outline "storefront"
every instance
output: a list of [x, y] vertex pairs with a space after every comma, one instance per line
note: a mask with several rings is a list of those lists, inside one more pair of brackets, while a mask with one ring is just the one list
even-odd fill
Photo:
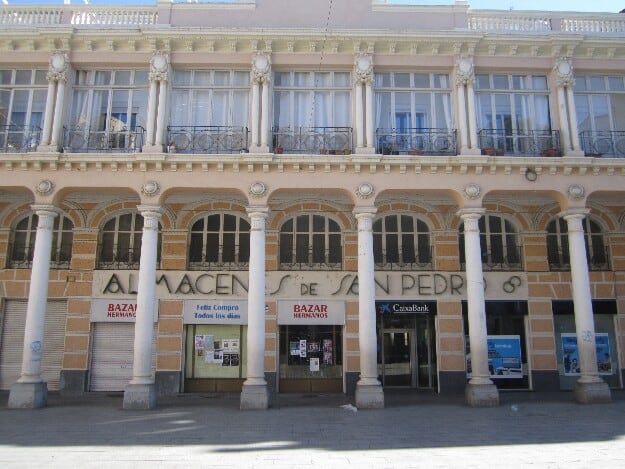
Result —
[[404, 387], [428, 389], [437, 389], [437, 371], [435, 318], [437, 310], [436, 301], [376, 301], [378, 346], [378, 372], [380, 380], [385, 387]]
[[345, 303], [341, 301], [321, 301], [315, 300], [310, 302], [290, 301], [278, 301], [279, 351], [279, 392], [344, 392], [343, 373], [343, 327], [345, 323]]
[[[485, 306], [487, 331], [488, 361], [490, 377], [499, 389], [530, 389], [530, 384], [526, 336], [528, 308], [526, 301], [486, 301]], [[463, 301], [462, 305], [464, 322], [467, 368], [467, 379], [471, 378], [470, 346], [468, 331], [467, 302]]]
[[[573, 390], [580, 376], [580, 370], [573, 301], [569, 300], [554, 300], [552, 304], [554, 319], [557, 361], [561, 390]], [[620, 383], [616, 337], [615, 332], [615, 321], [617, 309], [615, 300], [592, 300], [595, 334], [597, 362], [599, 375], [611, 388], [620, 388]]]
[[[17, 381], [21, 373], [27, 301], [23, 300], [7, 300], [0, 304], [3, 308], [0, 318], [0, 389], [7, 390]], [[55, 391], [59, 389], [65, 339], [65, 329], [67, 305], [66, 301], [49, 301], [46, 306], [44, 329], [44, 337], [42, 348], [41, 376], [43, 381], [47, 383], [48, 390]]]
[[[89, 391], [123, 391], [133, 375], [134, 347], [134, 329], [137, 303], [135, 299], [118, 299], [112, 300], [95, 298], [91, 302], [91, 316], [92, 328], [89, 381], [88, 386]], [[156, 352], [156, 325], [158, 314], [158, 308], [155, 304], [154, 313], [154, 328], [152, 350]], [[156, 368], [156, 353], [152, 353], [152, 374]]]
[[239, 392], [246, 377], [247, 359], [246, 351], [247, 327], [247, 301], [239, 300], [185, 300], [183, 313], [185, 329], [184, 392]]

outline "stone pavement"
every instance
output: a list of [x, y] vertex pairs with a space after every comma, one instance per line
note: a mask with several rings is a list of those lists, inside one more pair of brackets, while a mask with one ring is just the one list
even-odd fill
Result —
[[625, 468], [625, 392], [613, 391], [613, 403], [582, 406], [572, 401], [572, 394], [500, 393], [501, 406], [494, 408], [469, 408], [462, 399], [395, 390], [385, 390], [386, 409], [353, 411], [340, 406], [349, 404], [349, 398], [341, 395], [278, 395], [267, 411], [242, 411], [238, 409], [238, 395], [183, 395], [159, 400], [159, 408], [152, 411], [122, 411], [122, 395], [91, 395], [78, 399], [66, 399], [51, 393], [46, 409], [14, 410], [6, 408], [7, 393], [0, 394], [0, 468], [180, 468], [197, 467], [238, 469], [243, 468], [471, 468], [498, 467], [573, 468]]

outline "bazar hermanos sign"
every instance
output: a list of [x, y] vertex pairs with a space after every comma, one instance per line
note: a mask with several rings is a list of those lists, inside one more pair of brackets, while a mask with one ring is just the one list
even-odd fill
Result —
[[[158, 271], [156, 277], [156, 290], [158, 299], [187, 299], [206, 297], [242, 299], [246, 298], [249, 284], [248, 272]], [[376, 272], [375, 277], [376, 299], [466, 299], [466, 278], [463, 272]], [[269, 298], [291, 298], [311, 297], [345, 299], [358, 297], [359, 287], [357, 274], [352, 272], [279, 272], [266, 272], [266, 293]], [[520, 272], [484, 272], [485, 298], [507, 300], [528, 299], [527, 274]], [[137, 271], [95, 271], [92, 294], [95, 297], [111, 297], [124, 298], [137, 293], [138, 275]]]

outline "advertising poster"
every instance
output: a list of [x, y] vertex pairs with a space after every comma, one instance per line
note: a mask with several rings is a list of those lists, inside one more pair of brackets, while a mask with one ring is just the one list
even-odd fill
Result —
[[313, 372], [318, 372], [320, 368], [319, 367], [319, 358], [317, 358], [311, 357], [309, 362], [310, 366], [310, 371]]
[[305, 358], [307, 357], [307, 342], [305, 339], [301, 339], [303, 340], [300, 340], [300, 345], [299, 352], [300, 357]]
[[[581, 371], [577, 341], [577, 337], [575, 333], [563, 333], [561, 336], [564, 371], [564, 375], [573, 376], [579, 375]], [[609, 338], [607, 333], [598, 333], [595, 335], [597, 363], [599, 374], [608, 375], [612, 375], [612, 367], [609, 343]]]
[[205, 340], [204, 335], [196, 335], [195, 338], [195, 350], [204, 350], [205, 346]]
[[[523, 376], [520, 337], [519, 335], [501, 336], [492, 336], [487, 336], [488, 352], [488, 366], [491, 379], [522, 379]], [[472, 377], [471, 369], [470, 354], [467, 352], [467, 374], [468, 378]]]
[[300, 345], [299, 341], [293, 341], [289, 343], [290, 355], [293, 356], [299, 356], [300, 354]]

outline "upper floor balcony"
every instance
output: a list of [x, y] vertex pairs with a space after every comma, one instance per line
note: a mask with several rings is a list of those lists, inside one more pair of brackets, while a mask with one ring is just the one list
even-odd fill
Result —
[[243, 153], [248, 151], [249, 145], [249, 133], [247, 127], [223, 126], [167, 126], [167, 144], [169, 153], [202, 154], [212, 154]]
[[353, 145], [353, 133], [351, 127], [274, 127], [272, 130], [272, 138], [273, 152], [279, 154], [283, 153], [298, 154], [316, 154], [342, 155], [352, 153]]
[[409, 129], [376, 129], [376, 149], [377, 153], [385, 155], [457, 155], [456, 130], [429, 128], [411, 128]]
[[9, 153], [20, 153], [36, 151], [38, 145], [40, 141], [41, 131], [40, 127], [31, 126], [9, 125], [0, 126], [0, 152]]
[[582, 131], [580, 134], [580, 144], [586, 156], [598, 157], [621, 158], [625, 158], [625, 131]]
[[561, 156], [559, 131], [553, 130], [536, 130], [520, 131], [497, 129], [481, 129], [478, 133], [479, 146], [483, 155], [492, 156], [539, 156], [548, 157]]
[[120, 130], [107, 130], [97, 131], [76, 126], [78, 127], [64, 128], [63, 151], [67, 153], [79, 153], [83, 152], [98, 153], [125, 152], [125, 153], [140, 152], [143, 145], [145, 129], [138, 125], [134, 130], [123, 128]]

